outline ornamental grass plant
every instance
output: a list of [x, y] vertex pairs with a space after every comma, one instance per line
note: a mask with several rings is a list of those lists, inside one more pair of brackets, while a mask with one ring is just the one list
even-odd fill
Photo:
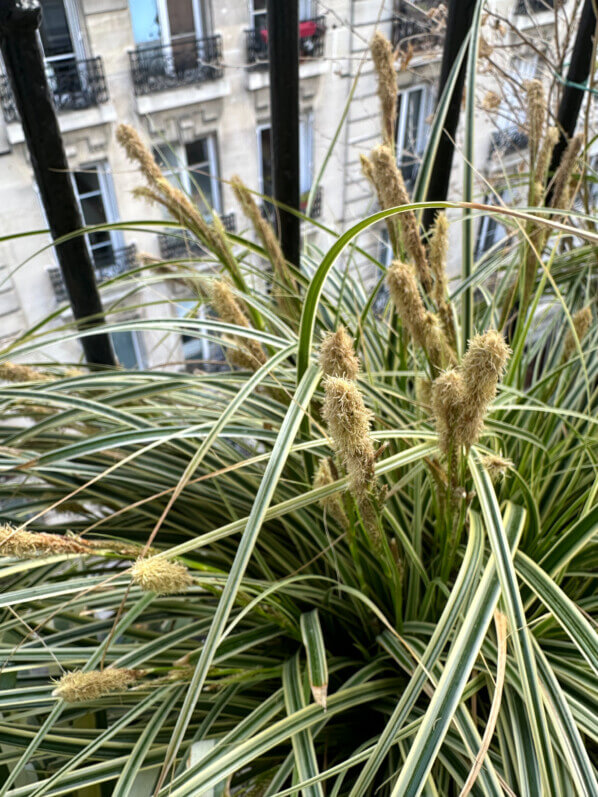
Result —
[[[306, 248], [300, 268], [285, 262], [248, 189], [235, 178], [234, 189], [256, 234], [227, 235], [214, 212], [209, 222], [163, 176], [133, 129], [122, 127], [118, 136], [147, 181], [139, 193], [170, 209], [173, 233], [193, 235], [205, 249], [212, 277], [196, 274], [193, 264], [144, 262], [135, 273], [115, 278], [125, 286], [185, 278], [212, 315], [121, 322], [108, 314], [108, 330], [148, 328], [217, 340], [225, 349], [229, 367], [218, 372], [138, 371], [12, 365], [14, 359], [37, 363], [56, 335], [74, 335], [73, 329], [28, 332], [2, 352], [0, 611], [0, 796], [23, 797], [59, 794], [178, 797], [197, 795], [447, 796], [456, 795], [596, 795], [598, 637], [596, 632], [598, 496], [596, 270], [598, 239], [592, 219], [571, 209], [587, 141], [568, 154], [565, 174], [530, 173], [535, 206], [498, 209], [472, 203], [467, 174], [464, 200], [440, 204], [435, 228], [427, 239], [420, 230], [421, 202], [443, 118], [441, 102], [411, 199], [389, 148], [388, 49], [376, 38], [374, 52], [381, 75], [382, 145], [362, 162], [382, 209], [330, 239], [328, 249]], [[376, 280], [366, 284], [352, 264], [363, 231], [387, 222], [393, 251], [389, 267], [369, 257]], [[473, 262], [473, 213], [498, 213], [509, 232], [505, 243]], [[463, 274], [452, 280], [447, 274], [448, 209], [464, 216]], [[554, 136], [536, 113], [536, 158], [548, 163]], [[568, 202], [548, 209], [543, 201], [550, 178]], [[473, 93], [469, 91], [465, 118], [473, 119]]]

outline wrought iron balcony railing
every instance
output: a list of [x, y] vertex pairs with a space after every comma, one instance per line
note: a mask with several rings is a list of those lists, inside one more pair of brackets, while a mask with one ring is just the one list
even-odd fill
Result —
[[[300, 57], [304, 59], [321, 57], [324, 52], [324, 48], [326, 28], [325, 16], [319, 16], [313, 19], [303, 20], [299, 23], [299, 37]], [[249, 65], [256, 67], [268, 65], [268, 32], [266, 28], [253, 28], [246, 30], [247, 61]]]
[[188, 37], [174, 41], [166, 45], [140, 46], [129, 52], [131, 72], [135, 94], [139, 96], [187, 85], [198, 84], [222, 77], [222, 38], [219, 34], [199, 39]]
[[[322, 196], [323, 192], [322, 185], [318, 185], [314, 197], [311, 209], [310, 217], [315, 219], [320, 218], [322, 210]], [[302, 213], [306, 213], [308, 198], [310, 192], [307, 192], [300, 197], [300, 209]]]
[[[392, 20], [391, 40], [394, 48], [399, 47], [403, 48], [410, 45], [415, 52], [437, 48], [443, 44], [444, 33], [439, 23], [439, 19], [434, 16], [433, 9], [439, 6], [431, 5], [422, 6], [400, 1]], [[429, 17], [426, 12], [432, 13]]]
[[491, 138], [491, 147], [492, 151], [499, 151], [502, 156], [527, 148], [528, 142], [528, 135], [516, 125], [502, 130], [498, 130], [492, 133]]
[[[97, 282], [102, 283], [128, 271], [135, 267], [136, 261], [137, 248], [134, 243], [121, 248], [106, 247], [106, 251], [102, 250], [102, 254], [97, 254], [97, 249], [93, 259], [94, 263]], [[60, 268], [56, 266], [51, 266], [48, 271], [56, 299], [60, 302], [66, 301], [68, 297]]]
[[[160, 234], [158, 240], [160, 254], [163, 260], [175, 260], [193, 257], [200, 257], [206, 255], [206, 250], [204, 246], [194, 238], [191, 234], [184, 230], [178, 229], [172, 229]], [[221, 215], [220, 219], [226, 231], [233, 233], [236, 231], [236, 218], [234, 213], [230, 213], [225, 215]]]
[[517, 0], [515, 8], [515, 15], [523, 15], [531, 13], [537, 13], [545, 11], [553, 10], [555, 5], [555, 0]]
[[[49, 84], [57, 111], [83, 110], [107, 102], [109, 98], [108, 90], [104, 73], [102, 60], [100, 56], [90, 59], [78, 61], [70, 58], [58, 61], [46, 61], [46, 71]], [[0, 75], [0, 101], [4, 117], [7, 122], [14, 122], [18, 120], [18, 114], [8, 79], [5, 75]]]

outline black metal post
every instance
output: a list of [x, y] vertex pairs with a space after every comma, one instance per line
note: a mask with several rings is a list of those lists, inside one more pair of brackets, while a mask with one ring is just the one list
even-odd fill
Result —
[[[454, 152], [454, 143], [459, 120], [467, 66], [465, 58], [459, 72], [447, 110], [443, 132], [440, 137], [430, 176], [426, 201], [443, 201], [447, 199]], [[438, 98], [440, 98], [447, 82], [454, 62], [471, 27], [476, 0], [448, 0], [448, 10], [442, 62], [438, 90]], [[424, 211], [422, 219], [424, 230], [428, 231], [434, 222], [437, 213], [436, 209], [431, 208]]]
[[[43, 56], [37, 31], [41, 20], [40, 4], [31, 0], [0, 0], [0, 47], [29, 152], [53, 239], [58, 239], [83, 228], [83, 220], [76, 200], [54, 106], [47, 80]], [[55, 247], [74, 316], [81, 330], [104, 322], [103, 309], [95, 278], [90, 254], [83, 236], [77, 236]], [[106, 332], [81, 338], [87, 362], [104, 365], [116, 365], [110, 338]]]
[[[273, 181], [274, 199], [298, 211], [300, 206], [299, 159], [299, 37], [298, 0], [267, 0], [271, 119], [271, 134], [273, 165]], [[280, 209], [280, 236], [283, 253], [288, 261], [298, 267], [300, 254], [300, 222], [299, 217]]]
[[[557, 115], [557, 122], [560, 135], [551, 157], [550, 171], [554, 172], [560, 163], [563, 154], [570, 139], [574, 134], [585, 91], [578, 86], [585, 84], [588, 80], [591, 66], [593, 50], [593, 40], [596, 30], [596, 16], [594, 6], [594, 0], [585, 0], [578, 28], [567, 75], [567, 82], [564, 88]], [[549, 203], [552, 191], [549, 188]]]

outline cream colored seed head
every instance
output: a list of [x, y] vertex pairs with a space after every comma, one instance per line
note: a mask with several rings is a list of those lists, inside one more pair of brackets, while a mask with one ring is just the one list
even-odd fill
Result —
[[501, 457], [497, 455], [486, 455], [482, 457], [482, 464], [487, 471], [493, 483], [499, 482], [504, 479], [508, 471], [514, 468], [514, 463], [509, 459]]
[[327, 376], [340, 377], [352, 380], [356, 380], [360, 367], [359, 360], [354, 352], [353, 343], [345, 328], [341, 325], [336, 332], [327, 333], [320, 347], [320, 367]]
[[[248, 328], [250, 324], [248, 319], [242, 310], [229, 285], [225, 280], [216, 280], [212, 283], [211, 292], [211, 303], [218, 316], [225, 322], [241, 327]], [[232, 336], [231, 339], [238, 345], [240, 349], [231, 349], [228, 356], [231, 364], [241, 368], [255, 371], [261, 365], [266, 362], [267, 357], [259, 342], [253, 339], [240, 336]]]
[[146, 591], [162, 595], [176, 594], [186, 592], [193, 582], [193, 578], [185, 566], [168, 560], [164, 558], [151, 557], [138, 559], [132, 567], [131, 571], [132, 581]]
[[536, 165], [535, 174], [536, 179], [542, 186], [542, 191], [537, 195], [540, 197], [544, 189], [544, 182], [546, 174], [554, 148], [558, 142], [559, 136], [559, 132], [557, 126], [550, 126], [547, 130], [540, 148]]
[[[324, 510], [337, 520], [340, 524], [346, 527], [348, 520], [343, 505], [342, 501], [338, 493], [320, 499], [320, 504]], [[329, 459], [321, 459], [315, 475], [313, 485], [316, 489], [333, 483], [336, 479], [332, 471]]]
[[355, 382], [339, 377], [329, 377], [324, 381], [325, 396], [322, 414], [330, 429], [332, 436], [342, 452], [349, 451], [356, 454], [369, 448], [371, 444], [369, 437], [369, 431], [372, 418], [372, 414], [365, 406], [362, 396]]
[[272, 265], [274, 272], [280, 283], [275, 292], [279, 305], [288, 311], [293, 311], [293, 301], [298, 293], [298, 285], [288, 266], [280, 244], [273, 228], [263, 216], [254, 198], [248, 188], [236, 174], [231, 179], [231, 187], [245, 215], [251, 222], [257, 234]]
[[378, 76], [378, 91], [381, 107], [383, 140], [388, 143], [393, 141], [396, 118], [397, 98], [397, 78], [394, 63], [394, 55], [392, 45], [381, 32], [377, 31], [374, 36], [370, 45], [374, 66]]
[[551, 204], [553, 208], [566, 207], [569, 201], [568, 188], [571, 177], [577, 161], [578, 156], [584, 141], [583, 133], [579, 133], [570, 140], [564, 153], [555, 175], [553, 192]]
[[532, 161], [536, 161], [536, 155], [539, 148], [547, 109], [543, 83], [537, 79], [533, 79], [525, 82], [524, 86], [527, 96], [527, 112], [529, 132], [529, 141], [530, 151], [532, 155]]
[[6, 361], [0, 364], [0, 380], [16, 383], [34, 381], [47, 381], [52, 379], [53, 377], [29, 366]]
[[210, 293], [211, 297], [211, 303], [215, 311], [222, 321], [242, 327], [249, 327], [249, 321], [243, 312], [232, 291], [230, 286], [226, 280], [215, 280], [212, 284]]
[[448, 221], [444, 212], [439, 212], [436, 216], [429, 249], [429, 262], [435, 280], [434, 291], [434, 297], [437, 305], [444, 299], [447, 289], [446, 263], [447, 259], [449, 240], [449, 226]]
[[443, 373], [433, 382], [431, 392], [431, 401], [439, 438], [439, 446], [444, 453], [448, 453], [453, 445], [458, 443], [458, 432], [461, 422], [465, 393], [463, 382], [461, 375], [455, 368]]
[[[590, 306], [588, 305], [575, 313], [572, 318], [574, 329], [578, 339], [581, 342], [590, 329], [592, 322], [592, 311]], [[571, 330], [572, 329], [568, 329], [565, 339], [563, 358], [565, 360], [570, 359], [577, 349], [575, 338]]]
[[17, 529], [9, 525], [1, 525], [0, 530], [0, 556], [10, 556], [22, 559], [28, 559], [38, 557], [50, 556], [58, 554], [80, 554], [91, 553], [93, 549], [90, 543], [80, 538], [40, 532], [33, 532]]
[[138, 670], [114, 668], [109, 668], [101, 671], [74, 671], [65, 673], [57, 683], [52, 693], [55, 696], [64, 700], [69, 703], [76, 703], [98, 699], [110, 693], [123, 690], [137, 680], [142, 675], [142, 671]]
[[147, 146], [143, 142], [136, 129], [129, 125], [125, 124], [119, 124], [116, 131], [117, 140], [125, 150], [129, 159], [138, 163], [149, 184], [158, 185], [164, 178], [161, 170]]
[[338, 449], [348, 474], [351, 490], [357, 495], [364, 493], [373, 480], [375, 455], [373, 443], [370, 437], [370, 428], [372, 413], [366, 408], [361, 394], [355, 382], [339, 377], [327, 377], [324, 384], [325, 392], [322, 415], [327, 424], [331, 435]]
[[[390, 146], [382, 145], [373, 149], [370, 155], [375, 184], [380, 198], [382, 207], [387, 208], [409, 204], [410, 200], [401, 171], [398, 167]], [[416, 217], [412, 210], [402, 212], [397, 218], [402, 229], [405, 248], [413, 261], [420, 281], [426, 291], [431, 289], [431, 276], [426, 254], [419, 232], [419, 228]]]
[[474, 336], [469, 342], [467, 351], [463, 359], [461, 367], [465, 388], [469, 398], [475, 402], [479, 400], [488, 405], [495, 395], [498, 382], [504, 374], [507, 362], [511, 352], [503, 336], [495, 330], [490, 330], [482, 334]]
[[411, 266], [395, 260], [387, 272], [387, 282], [392, 300], [402, 321], [413, 338], [416, 344], [423, 348], [433, 365], [439, 368], [451, 361], [450, 350], [444, 334], [440, 326], [439, 319], [425, 308], [417, 282], [415, 271]]

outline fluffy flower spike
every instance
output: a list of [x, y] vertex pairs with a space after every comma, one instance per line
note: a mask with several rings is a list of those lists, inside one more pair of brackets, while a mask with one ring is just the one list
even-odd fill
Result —
[[131, 570], [132, 581], [146, 591], [162, 595], [177, 594], [186, 592], [193, 582], [193, 578], [185, 566], [160, 557], [150, 557], [148, 558], [140, 558], [136, 561]]
[[355, 380], [359, 372], [359, 360], [355, 354], [352, 341], [345, 328], [341, 325], [336, 332], [327, 332], [320, 349], [320, 365], [323, 371], [327, 376], [342, 377], [351, 380]]
[[396, 118], [397, 103], [396, 99], [398, 90], [396, 73], [394, 65], [394, 55], [392, 45], [379, 30], [374, 36], [370, 45], [374, 67], [378, 76], [378, 91], [381, 107], [383, 140], [389, 144], [393, 141]]
[[79, 671], [72, 671], [64, 674], [58, 682], [52, 693], [56, 697], [60, 698], [69, 703], [77, 703], [94, 700], [113, 692], [122, 691], [139, 679], [144, 672], [140, 670], [114, 668], [109, 668], [104, 670], [87, 672]]

